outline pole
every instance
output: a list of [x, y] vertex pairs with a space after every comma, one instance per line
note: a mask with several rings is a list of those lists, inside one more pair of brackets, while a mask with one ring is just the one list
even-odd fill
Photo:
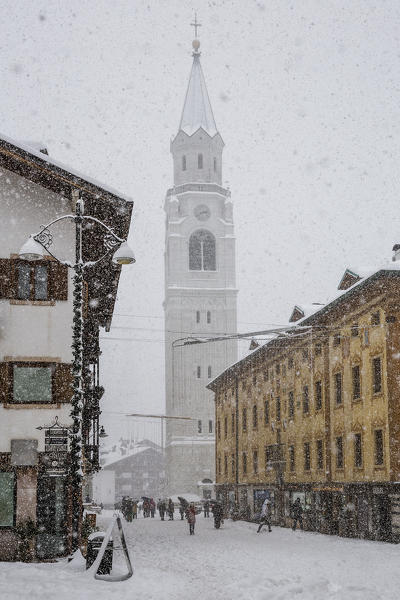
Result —
[[83, 398], [82, 380], [83, 362], [83, 319], [82, 315], [83, 301], [83, 276], [82, 241], [83, 202], [78, 198], [76, 202], [75, 227], [76, 259], [75, 257], [73, 288], [73, 376], [74, 380], [73, 385], [74, 390], [70, 415], [73, 421], [71, 436], [70, 474], [72, 505], [72, 530], [71, 551], [72, 555], [79, 548], [80, 536], [82, 481], [82, 420]]

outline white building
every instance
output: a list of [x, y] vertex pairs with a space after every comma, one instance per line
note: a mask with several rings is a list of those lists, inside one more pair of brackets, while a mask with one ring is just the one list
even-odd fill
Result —
[[205, 497], [211, 494], [215, 479], [214, 434], [215, 429], [213, 396], [205, 387], [209, 380], [237, 359], [237, 341], [207, 343], [181, 346], [180, 338], [205, 338], [236, 332], [235, 239], [230, 191], [222, 186], [222, 153], [224, 144], [215, 122], [200, 63], [199, 41], [194, 40], [193, 63], [178, 132], [171, 144], [174, 167], [174, 187], [168, 190], [166, 197], [165, 300], [166, 412], [168, 416], [190, 417], [192, 420], [166, 419], [166, 449], [167, 483], [169, 494], [194, 493]]

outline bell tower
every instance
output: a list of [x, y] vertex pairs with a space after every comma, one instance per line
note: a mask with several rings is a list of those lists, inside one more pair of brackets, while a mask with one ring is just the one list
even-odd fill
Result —
[[166, 415], [185, 418], [166, 419], [166, 449], [167, 491], [169, 495], [191, 493], [207, 498], [212, 494], [215, 477], [215, 410], [213, 396], [205, 387], [213, 377], [237, 360], [237, 342], [233, 340], [209, 343], [187, 344], [187, 338], [203, 339], [236, 332], [235, 240], [234, 236], [232, 202], [229, 189], [222, 187], [222, 155], [224, 143], [216, 125], [200, 62], [200, 43], [196, 38], [193, 42], [193, 62], [178, 131], [171, 143], [174, 171], [174, 186], [167, 191], [165, 202], [166, 223], [165, 258], [165, 303]]

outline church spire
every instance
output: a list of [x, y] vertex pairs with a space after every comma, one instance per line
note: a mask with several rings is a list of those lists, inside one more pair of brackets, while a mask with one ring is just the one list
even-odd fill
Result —
[[[193, 62], [179, 128], [190, 136], [200, 128], [204, 129], [212, 138], [217, 133], [217, 129], [212, 110], [200, 61], [200, 54], [199, 50], [200, 44], [199, 40], [195, 39], [192, 44], [193, 48]], [[197, 17], [195, 23], [196, 29], [200, 26], [197, 22]]]

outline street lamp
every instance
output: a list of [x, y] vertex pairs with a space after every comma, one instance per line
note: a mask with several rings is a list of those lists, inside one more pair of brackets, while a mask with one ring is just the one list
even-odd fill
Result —
[[[118, 246], [113, 256], [113, 262], [117, 264], [131, 264], [135, 262], [134, 254], [125, 240], [116, 235], [113, 230], [97, 218], [84, 214], [84, 204], [77, 190], [72, 193], [76, 201], [75, 214], [62, 216], [41, 227], [40, 231], [35, 234], [31, 234], [20, 250], [19, 255], [21, 259], [33, 261], [42, 259], [45, 251], [59, 263], [74, 270], [73, 289], [73, 378], [74, 376], [71, 416], [73, 423], [70, 432], [70, 478], [72, 497], [72, 553], [79, 548], [79, 530], [81, 507], [82, 467], [82, 415], [84, 395], [83, 390], [83, 320], [82, 316], [83, 306], [83, 278], [84, 270], [97, 264], [109, 255]], [[66, 219], [73, 221], [75, 225], [75, 260], [74, 264], [58, 259], [50, 250], [53, 238], [49, 228], [56, 223]], [[105, 231], [104, 238], [105, 253], [95, 261], [84, 262], [82, 256], [82, 226], [84, 221], [97, 223]]]

